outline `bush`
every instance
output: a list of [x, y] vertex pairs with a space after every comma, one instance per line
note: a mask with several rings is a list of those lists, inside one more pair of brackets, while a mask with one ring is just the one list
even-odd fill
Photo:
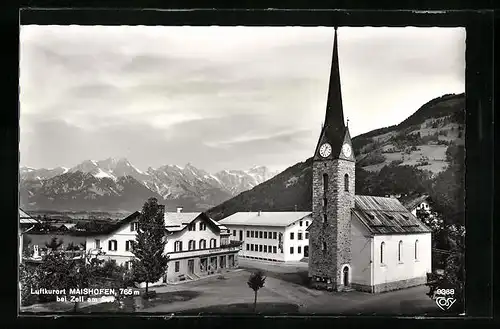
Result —
[[31, 288], [35, 288], [38, 287], [39, 277], [38, 279], [36, 268], [22, 263], [20, 266], [19, 280], [21, 287], [21, 292], [20, 290], [21, 298], [21, 306], [28, 306], [39, 302], [38, 295], [31, 294]]

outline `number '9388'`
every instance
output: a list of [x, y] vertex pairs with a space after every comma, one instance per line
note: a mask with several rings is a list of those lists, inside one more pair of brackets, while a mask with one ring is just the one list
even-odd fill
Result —
[[454, 295], [454, 289], [437, 289], [435, 293], [438, 295]]

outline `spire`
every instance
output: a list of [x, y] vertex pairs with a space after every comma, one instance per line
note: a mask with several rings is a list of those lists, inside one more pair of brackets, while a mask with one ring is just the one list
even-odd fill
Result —
[[334, 129], [332, 130], [344, 131], [345, 125], [342, 102], [341, 89], [338, 53], [338, 48], [337, 27], [335, 27], [333, 47], [331, 70], [330, 77], [326, 112], [325, 125], [328, 126], [329, 130]]

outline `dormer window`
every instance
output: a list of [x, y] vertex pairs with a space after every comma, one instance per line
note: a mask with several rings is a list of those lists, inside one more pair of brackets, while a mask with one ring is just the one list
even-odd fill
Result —
[[132, 231], [133, 232], [138, 230], [138, 222], [132, 222], [130, 225], [130, 231]]

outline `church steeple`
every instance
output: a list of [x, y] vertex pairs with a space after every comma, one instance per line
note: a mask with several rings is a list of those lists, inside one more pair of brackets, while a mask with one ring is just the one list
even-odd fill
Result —
[[328, 93], [326, 114], [325, 121], [325, 125], [334, 130], [339, 130], [343, 132], [345, 125], [343, 110], [341, 88], [339, 64], [338, 53], [338, 48], [337, 27], [335, 27], [332, 58], [331, 69]]
[[317, 154], [319, 150], [320, 144], [327, 143], [331, 146], [333, 159], [339, 156], [341, 148], [345, 140], [347, 129], [344, 119], [343, 106], [342, 101], [341, 86], [339, 65], [338, 46], [337, 27], [335, 27], [332, 58], [328, 91], [325, 119], [315, 154]]

